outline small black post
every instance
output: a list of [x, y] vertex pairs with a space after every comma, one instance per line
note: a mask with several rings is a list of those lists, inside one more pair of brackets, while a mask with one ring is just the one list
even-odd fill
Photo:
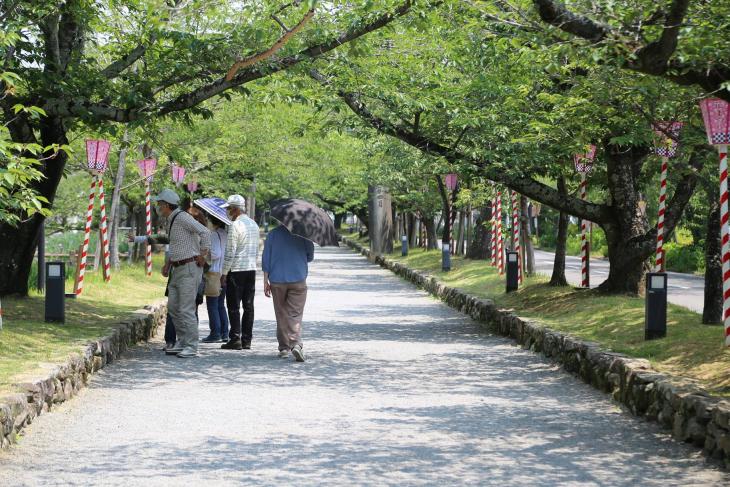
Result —
[[45, 259], [45, 219], [41, 224], [39, 234], [39, 240], [37, 250], [37, 288], [40, 292], [44, 292], [45, 280], [45, 266], [46, 262]]
[[518, 263], [519, 256], [517, 252], [511, 251], [506, 251], [506, 292], [510, 292], [518, 290], [518, 277], [519, 261]]
[[408, 238], [405, 234], [401, 237], [402, 249], [402, 256], [407, 256], [408, 254]]
[[54, 322], [65, 323], [65, 262], [47, 262], [45, 270], [46, 274], [45, 314], [45, 322]]
[[646, 273], [646, 280], [645, 311], [645, 340], [649, 340], [666, 337], [667, 295], [667, 273]]
[[450, 244], [444, 243], [442, 246], [442, 271], [450, 271], [451, 269], [450, 248]]

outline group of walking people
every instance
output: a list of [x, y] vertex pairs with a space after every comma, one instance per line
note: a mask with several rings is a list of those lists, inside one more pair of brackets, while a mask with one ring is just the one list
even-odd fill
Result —
[[[247, 215], [245, 197], [233, 194], [219, 205], [201, 204], [196, 200], [186, 212], [181, 209], [179, 194], [167, 188], [153, 198], [157, 214], [165, 220], [165, 234], [130, 239], [136, 241], [147, 241], [151, 244], [169, 244], [162, 272], [167, 278], [168, 314], [165, 336], [165, 353], [182, 358], [197, 357], [199, 343], [220, 343], [223, 350], [251, 350], [254, 320], [254, 306], [260, 238], [260, 229], [254, 220]], [[314, 246], [312, 242], [291, 233], [282, 224], [266, 235], [262, 258], [263, 286], [266, 297], [272, 297], [277, 324], [278, 356], [287, 359], [290, 353], [300, 363], [305, 359], [301, 335], [303, 310], [306, 302], [308, 265], [314, 258]], [[199, 339], [198, 307], [205, 295], [210, 331], [207, 337]]]

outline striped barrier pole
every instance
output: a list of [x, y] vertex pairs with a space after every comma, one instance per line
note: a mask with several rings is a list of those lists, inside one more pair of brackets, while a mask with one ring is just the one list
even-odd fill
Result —
[[84, 284], [84, 279], [87, 259], [90, 235], [93, 213], [94, 201], [96, 193], [96, 188], [98, 176], [94, 174], [92, 177], [85, 227], [81, 253], [79, 257], [78, 272], [78, 278], [76, 284], [75, 294], [78, 296], [82, 293]]
[[[581, 286], [586, 288], [590, 287], [589, 284], [590, 281], [589, 276], [588, 250], [587, 231], [587, 221], [581, 218], [581, 274], [582, 278], [581, 282]], [[585, 173], [581, 173], [580, 194], [581, 200], [586, 200], [586, 192], [587, 182]]]
[[[152, 236], [151, 219], [151, 201], [150, 186], [149, 182], [145, 182], [145, 198], [146, 220], [146, 235], [148, 238]], [[147, 276], [152, 276], [152, 246], [148, 239], [146, 242], [146, 270]]]
[[504, 240], [502, 230], [502, 221], [503, 217], [502, 210], [502, 195], [501, 190], [498, 190], [496, 199], [497, 215], [497, 266], [499, 275], [504, 275]]
[[99, 176], [99, 182], [98, 180], [99, 190], [100, 214], [100, 228], [102, 249], [103, 261], [103, 273], [104, 279], [107, 283], [111, 278], [110, 269], [110, 255], [108, 233], [108, 226], [105, 203], [105, 195], [102, 176]]
[[522, 284], [522, 258], [520, 242], [520, 232], [519, 197], [517, 191], [512, 191], [511, 193], [513, 228], [513, 249], [518, 255], [518, 284]]
[[491, 264], [492, 268], [497, 266], [497, 232], [496, 225], [497, 227], [496, 206], [496, 197], [491, 198], [491, 237], [490, 242]]
[[729, 216], [728, 193], [728, 145], [719, 145], [718, 149], [720, 157], [720, 200], [721, 222], [721, 241], [723, 284], [723, 320], [725, 335], [725, 345], [730, 347], [730, 235]]
[[655, 267], [654, 272], [664, 272], [665, 266], [663, 247], [664, 237], [664, 223], [666, 203], [667, 176], [668, 172], [668, 158], [663, 156], [661, 167], [661, 176], [659, 202], [657, 229], [656, 254], [655, 261]]

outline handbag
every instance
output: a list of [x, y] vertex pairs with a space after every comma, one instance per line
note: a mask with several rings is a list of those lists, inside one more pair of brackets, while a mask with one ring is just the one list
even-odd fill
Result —
[[220, 279], [222, 274], [218, 272], [209, 272], [211, 271], [205, 273], [204, 278], [205, 282], [204, 295], [211, 297], [219, 297], [221, 290], [221, 284]]

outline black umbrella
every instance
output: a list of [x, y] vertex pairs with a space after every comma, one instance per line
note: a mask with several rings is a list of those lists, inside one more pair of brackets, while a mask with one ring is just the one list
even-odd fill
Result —
[[321, 246], [339, 246], [333, 222], [324, 210], [306, 201], [298, 199], [282, 199], [271, 202], [271, 217], [277, 220], [293, 234], [309, 240]]

